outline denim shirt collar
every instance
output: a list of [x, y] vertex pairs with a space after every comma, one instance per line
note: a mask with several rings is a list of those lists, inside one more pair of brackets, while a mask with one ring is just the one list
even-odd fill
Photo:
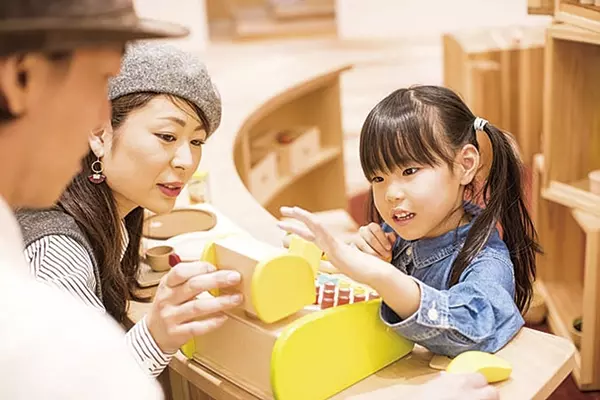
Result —
[[[464, 243], [475, 218], [472, 218], [470, 222], [437, 237], [431, 238], [425, 238], [409, 241], [399, 238], [394, 246], [393, 257], [392, 264], [401, 255], [406, 254], [412, 257], [413, 265], [414, 269], [419, 269], [427, 267], [455, 253]], [[481, 212], [482, 209], [472, 203], [464, 203], [463, 207], [467, 213], [475, 217]], [[411, 248], [411, 254], [406, 253], [409, 247]]]

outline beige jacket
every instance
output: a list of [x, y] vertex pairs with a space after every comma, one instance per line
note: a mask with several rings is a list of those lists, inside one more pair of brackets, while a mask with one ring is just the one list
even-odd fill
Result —
[[2, 382], [0, 386], [0, 399], [22, 400], [39, 399], [77, 399], [106, 400], [113, 399], [136, 400], [163, 399], [159, 386], [136, 363], [125, 345], [123, 330], [107, 316], [101, 315], [60, 290], [38, 282], [28, 273], [29, 269], [23, 257], [23, 245], [19, 228], [12, 212], [0, 196], [0, 374]]

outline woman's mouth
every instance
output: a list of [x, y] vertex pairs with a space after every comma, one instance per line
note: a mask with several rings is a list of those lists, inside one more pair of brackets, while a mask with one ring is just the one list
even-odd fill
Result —
[[181, 193], [183, 186], [182, 184], [178, 183], [168, 183], [166, 184], [157, 184], [158, 187], [160, 191], [164, 194], [169, 197], [176, 197]]

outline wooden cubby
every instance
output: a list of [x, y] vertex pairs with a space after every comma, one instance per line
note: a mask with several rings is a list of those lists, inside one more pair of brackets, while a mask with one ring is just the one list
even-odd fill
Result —
[[552, 26], [548, 31], [548, 38], [546, 58], [546, 81], [544, 153], [547, 167], [543, 185], [543, 197], [568, 207], [575, 208], [600, 216], [600, 196], [589, 191], [589, 183], [587, 175], [590, 171], [600, 168], [600, 103], [600, 46], [600, 34], [563, 24]]
[[341, 117], [340, 86], [338, 77], [325, 77], [317, 86], [296, 91], [292, 90], [287, 92], [284, 100], [279, 99], [271, 105], [265, 104], [263, 116], [253, 119], [248, 130], [243, 133], [236, 146], [234, 154], [237, 171], [248, 188], [252, 141], [265, 134], [274, 130], [283, 130], [297, 126], [317, 126], [320, 132], [320, 152], [312, 158], [311, 163], [295, 174], [279, 176], [277, 185], [266, 193], [252, 193], [256, 200], [276, 218], [280, 218], [279, 207], [286, 205], [296, 205], [315, 212], [337, 209], [347, 209], [348, 204], [346, 196], [343, 153], [343, 137]]
[[578, 0], [555, 0], [555, 9], [554, 7], [555, 18], [559, 21], [600, 33], [600, 7], [597, 2], [591, 5], [583, 4]]
[[580, 390], [600, 390], [600, 249], [600, 197], [588, 191], [587, 173], [600, 167], [600, 96], [600, 83], [600, 34], [571, 25], [559, 23], [548, 28], [545, 58], [543, 164], [540, 183], [541, 197], [535, 201], [535, 222], [545, 254], [538, 258], [538, 284], [548, 304], [548, 320], [551, 330], [556, 334], [569, 338], [573, 319], [579, 317], [583, 318], [583, 328], [580, 348], [576, 356], [576, 365], [573, 374]]
[[[447, 33], [443, 38], [444, 52], [444, 85], [459, 93], [474, 113], [488, 120], [493, 124], [513, 134], [518, 142], [523, 160], [529, 165], [532, 161], [533, 155], [540, 151], [540, 139], [542, 132], [542, 121], [545, 26], [514, 26]], [[488, 139], [484, 137], [478, 137], [483, 143]], [[481, 143], [484, 152], [487, 144]]]
[[528, 0], [528, 14], [549, 15], [553, 15], [554, 11], [555, 4], [555, 0]]

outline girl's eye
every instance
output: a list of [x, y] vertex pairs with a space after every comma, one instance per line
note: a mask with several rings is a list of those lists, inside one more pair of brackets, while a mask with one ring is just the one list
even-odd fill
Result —
[[403, 171], [403, 175], [406, 176], [414, 175], [418, 170], [418, 168], [408, 168]]
[[193, 140], [191, 141], [192, 145], [199, 147], [200, 147], [205, 144], [205, 141], [198, 139], [197, 140]]
[[372, 177], [372, 182], [374, 183], [378, 183], [383, 182], [383, 178], [378, 176], [377, 176], [373, 178]]
[[162, 140], [169, 143], [172, 142], [176, 141], [176, 137], [174, 135], [168, 134], [154, 134]]

